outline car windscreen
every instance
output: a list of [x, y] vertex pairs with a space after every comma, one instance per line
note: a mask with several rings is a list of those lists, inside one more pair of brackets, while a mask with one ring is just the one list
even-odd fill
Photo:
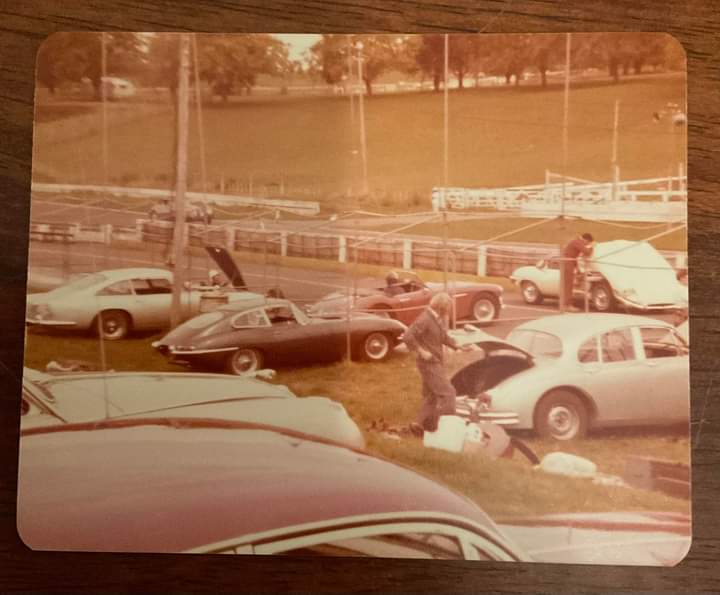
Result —
[[59, 287], [52, 290], [49, 294], [56, 296], [63, 295], [90, 288], [107, 280], [105, 276], [99, 273], [92, 274], [84, 275], [83, 276]]
[[521, 348], [536, 357], [555, 358], [561, 357], [563, 349], [562, 342], [559, 337], [549, 333], [528, 329], [515, 329], [507, 336], [507, 341]]

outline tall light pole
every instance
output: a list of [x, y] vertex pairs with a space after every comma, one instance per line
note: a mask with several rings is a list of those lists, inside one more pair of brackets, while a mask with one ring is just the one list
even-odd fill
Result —
[[358, 42], [355, 47], [358, 51], [357, 59], [358, 63], [359, 102], [360, 145], [362, 168], [362, 195], [368, 195], [367, 156], [366, 130], [365, 125], [364, 102], [363, 69], [363, 53], [362, 55], [363, 46], [362, 42]]
[[171, 310], [171, 327], [177, 326], [181, 320], [181, 296], [183, 289], [183, 269], [181, 265], [184, 245], [186, 224], [185, 217], [185, 196], [187, 181], [188, 120], [189, 116], [188, 104], [189, 100], [189, 55], [190, 41], [189, 34], [181, 34], [179, 48], [180, 59], [179, 72], [177, 122], [177, 138], [175, 202], [174, 249], [175, 256], [174, 279]]
[[355, 104], [354, 89], [355, 85], [353, 81], [354, 77], [353, 61], [353, 50], [352, 37], [349, 33], [346, 37], [347, 41], [347, 80], [346, 90], [348, 93], [350, 101], [351, 161], [351, 183], [350, 194], [354, 196], [357, 179], [356, 164], [355, 156], [357, 152], [355, 117]]

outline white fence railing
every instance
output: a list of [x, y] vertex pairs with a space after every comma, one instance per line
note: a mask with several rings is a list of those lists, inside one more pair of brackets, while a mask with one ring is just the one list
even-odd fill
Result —
[[686, 177], [674, 177], [634, 180], [615, 183], [597, 183], [569, 179], [565, 185], [558, 182], [506, 188], [490, 188], [480, 189], [456, 187], [434, 188], [432, 192], [432, 206], [435, 211], [442, 210], [487, 209], [512, 212], [531, 218], [537, 218], [563, 215], [584, 218], [623, 221], [674, 222], [685, 219], [687, 198]]
[[[433, 237], [421, 238], [398, 235], [392, 238], [366, 232], [358, 234], [323, 233], [277, 229], [267, 230], [237, 225], [207, 227], [200, 224], [189, 224], [187, 230], [189, 243], [194, 246], [211, 245], [223, 245], [230, 250], [335, 261], [341, 263], [357, 261], [361, 263], [383, 265], [394, 268], [429, 270], [442, 270], [446, 266], [441, 239]], [[453, 272], [478, 275], [507, 277], [518, 267], [558, 255], [558, 246], [553, 244], [496, 242], [490, 243], [456, 239], [448, 241], [447, 247], [451, 256]], [[115, 242], [143, 245], [153, 252], [153, 245], [164, 247], [155, 251], [160, 254], [172, 239], [173, 225], [166, 222], [155, 223], [138, 219], [134, 227], [123, 227], [106, 224], [90, 226], [68, 223], [52, 224], [31, 222], [30, 237], [34, 241], [62, 243], [66, 246], [82, 242], [105, 244], [108, 250]], [[660, 251], [671, 265], [677, 269], [687, 267], [687, 253], [678, 251]]]
[[[275, 208], [280, 210], [308, 215], [316, 215], [321, 211], [318, 201], [291, 200], [209, 193], [193, 192], [185, 192], [188, 200], [202, 200], [225, 206], [247, 206]], [[134, 188], [111, 186], [38, 183], [34, 182], [31, 187], [33, 192], [65, 193], [80, 192], [102, 193], [113, 196], [126, 196], [144, 198], [161, 198], [174, 196], [172, 192], [166, 189], [142, 188]]]

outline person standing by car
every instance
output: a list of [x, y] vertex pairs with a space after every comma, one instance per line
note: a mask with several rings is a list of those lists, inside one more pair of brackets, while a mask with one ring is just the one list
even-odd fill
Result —
[[424, 431], [436, 431], [440, 415], [454, 415], [456, 392], [445, 373], [443, 347], [447, 346], [453, 349], [461, 349], [448, 333], [448, 318], [452, 305], [452, 298], [446, 293], [442, 292], [433, 296], [428, 307], [408, 329], [402, 337], [409, 350], [417, 354], [417, 367], [422, 379], [422, 405], [416, 422], [410, 426], [414, 434], [421, 436]]
[[390, 271], [386, 276], [386, 286], [384, 292], [389, 297], [393, 297], [399, 294], [404, 293], [404, 289], [400, 282], [400, 279], [398, 273], [394, 271]]
[[560, 299], [560, 310], [578, 311], [572, 306], [573, 298], [573, 288], [577, 261], [580, 256], [588, 256], [592, 254], [592, 250], [594, 243], [594, 237], [589, 233], [584, 233], [566, 244], [562, 252], [561, 275], [562, 283]]

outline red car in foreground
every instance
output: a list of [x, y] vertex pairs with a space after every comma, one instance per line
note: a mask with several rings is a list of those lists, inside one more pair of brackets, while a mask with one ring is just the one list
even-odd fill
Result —
[[185, 418], [110, 420], [27, 430], [21, 433], [18, 487], [17, 527], [24, 544], [35, 550], [114, 552], [170, 552], [385, 557], [651, 565], [675, 565], [685, 556], [690, 544], [690, 524], [687, 515], [664, 513], [594, 513], [510, 519], [498, 527], [476, 504], [443, 486], [408, 469], [351, 448], [286, 429], [254, 423]]

